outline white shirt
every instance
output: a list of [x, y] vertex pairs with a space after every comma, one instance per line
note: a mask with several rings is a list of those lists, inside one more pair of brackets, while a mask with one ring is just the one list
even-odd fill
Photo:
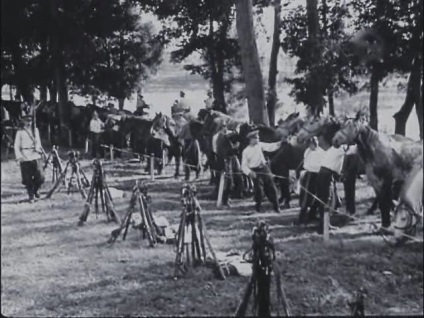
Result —
[[17, 160], [28, 161], [36, 160], [41, 158], [41, 143], [38, 128], [35, 129], [35, 137], [33, 134], [31, 128], [25, 129], [19, 129], [16, 134], [14, 145], [15, 156]]
[[332, 146], [332, 147], [325, 151], [323, 156], [322, 159], [321, 166], [329, 169], [339, 174], [341, 174], [345, 153], [344, 149], [342, 147], [336, 148]]
[[210, 98], [206, 99], [205, 102], [205, 108], [208, 109], [212, 109], [214, 100], [211, 96]]
[[90, 132], [97, 133], [101, 133], [104, 125], [102, 121], [98, 118], [99, 119], [92, 119], [90, 122]]
[[[349, 146], [348, 150], [346, 151], [346, 155], [352, 155], [357, 153], [357, 146], [356, 144], [354, 145]], [[343, 144], [342, 147], [345, 147]]]
[[247, 175], [250, 173], [252, 168], [256, 168], [267, 163], [264, 156], [263, 151], [272, 152], [277, 150], [281, 147], [281, 142], [269, 143], [264, 143], [260, 142], [254, 146], [248, 146], [243, 150], [242, 157], [242, 163], [241, 168], [243, 172]]
[[217, 154], [217, 143], [219, 136], [221, 133], [221, 131], [217, 132], [214, 136], [213, 134], [212, 141], [212, 147], [213, 153]]
[[304, 165], [303, 165], [305, 170], [311, 172], [318, 173], [321, 167], [321, 165], [322, 159], [325, 153], [325, 152], [322, 148], [318, 147], [314, 150], [308, 147], [305, 151], [304, 156]]
[[11, 120], [10, 119], [10, 117], [9, 113], [6, 108], [2, 106], [2, 120], [7, 121]]

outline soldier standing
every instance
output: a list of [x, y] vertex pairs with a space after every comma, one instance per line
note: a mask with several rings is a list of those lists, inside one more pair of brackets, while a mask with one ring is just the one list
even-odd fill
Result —
[[44, 182], [44, 177], [41, 160], [42, 156], [42, 149], [38, 128], [35, 128], [31, 132], [32, 116], [24, 116], [19, 129], [16, 134], [14, 146], [16, 159], [20, 164], [22, 180], [22, 184], [26, 187], [30, 203], [34, 202], [34, 196], [37, 200], [40, 196], [38, 190]]
[[263, 143], [259, 141], [259, 130], [253, 130], [246, 135], [249, 140], [249, 145], [243, 150], [242, 157], [242, 163], [241, 168], [244, 173], [253, 179], [254, 187], [254, 198], [256, 203], [255, 206], [257, 212], [261, 212], [261, 204], [263, 195], [262, 192], [262, 187], [266, 195], [273, 206], [275, 212], [280, 213], [280, 209], [278, 203], [276, 187], [270, 170], [264, 156], [263, 151], [269, 152], [273, 152], [279, 149], [282, 141], [273, 143]]

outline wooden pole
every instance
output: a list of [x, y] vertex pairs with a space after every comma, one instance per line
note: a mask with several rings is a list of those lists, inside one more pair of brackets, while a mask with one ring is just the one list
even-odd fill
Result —
[[220, 178], [218, 191], [217, 204], [217, 208], [220, 208], [222, 205], [223, 194], [224, 188], [225, 176], [225, 172], [221, 172]]
[[150, 155], [150, 176], [152, 181], [156, 180], [155, 179], [154, 172], [154, 155], [152, 152]]
[[328, 209], [325, 209], [323, 219], [323, 235], [324, 241], [328, 241], [329, 239], [329, 220], [330, 218]]
[[89, 139], [90, 138], [86, 137], [85, 144], [85, 153], [88, 153], [89, 149]]
[[110, 152], [110, 160], [113, 161], [114, 159], [114, 146], [111, 144], [109, 148]]

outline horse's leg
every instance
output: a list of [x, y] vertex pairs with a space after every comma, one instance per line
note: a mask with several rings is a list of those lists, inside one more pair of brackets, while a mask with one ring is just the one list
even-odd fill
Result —
[[391, 223], [390, 218], [390, 212], [392, 205], [392, 182], [387, 180], [386, 179], [383, 183], [381, 190], [378, 196], [379, 206], [381, 214], [382, 227], [389, 227]]
[[175, 152], [174, 156], [175, 160], [175, 172], [174, 177], [177, 178], [180, 176], [180, 170], [181, 156], [182, 150], [180, 145], [176, 146], [175, 147]]
[[356, 210], [355, 201], [355, 195], [356, 189], [355, 185], [356, 181], [356, 174], [357, 176], [356, 170], [354, 171], [347, 171], [347, 173], [343, 181], [345, 195], [346, 209], [348, 213], [352, 215], [355, 214]]
[[377, 208], [378, 208], [379, 202], [378, 198], [378, 194], [376, 192], [375, 198], [374, 196], [373, 202], [371, 206], [367, 211], [367, 215], [373, 215]]
[[279, 201], [281, 203], [285, 202], [283, 208], [288, 209], [286, 208], [290, 208], [290, 201], [291, 197], [290, 190], [289, 169], [288, 169], [284, 167], [278, 176], [278, 177], [280, 181], [280, 187], [281, 195]]

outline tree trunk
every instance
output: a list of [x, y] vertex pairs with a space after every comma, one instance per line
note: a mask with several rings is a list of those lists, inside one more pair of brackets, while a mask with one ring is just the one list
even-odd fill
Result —
[[118, 98], [118, 104], [119, 110], [123, 110], [124, 108], [124, 104], [125, 98]]
[[328, 91], [327, 95], [329, 106], [329, 112], [330, 116], [335, 116], [334, 101], [334, 96], [332, 91], [330, 91], [332, 90]]
[[370, 83], [370, 101], [369, 105], [370, 117], [370, 127], [375, 130], [378, 131], [378, 115], [377, 110], [378, 100], [379, 86], [380, 74], [379, 65], [375, 63], [372, 67]]
[[56, 103], [57, 103], [57, 92], [56, 85], [54, 81], [53, 81], [48, 85], [48, 89], [50, 97], [50, 101]]
[[268, 81], [268, 89], [267, 108], [270, 126], [275, 126], [275, 112], [276, 104], [278, 96], [277, 95], [276, 86], [278, 70], [278, 55], [280, 47], [280, 30], [281, 20], [280, 16], [281, 12], [281, 0], [275, 0], [274, 5], [274, 27], [271, 53], [270, 60], [269, 72]]
[[[48, 55], [47, 57], [48, 51], [47, 40], [47, 36], [48, 35], [43, 32], [41, 43], [41, 66], [42, 64], [44, 70], [47, 70], [48, 66], [47, 65], [47, 61]], [[47, 100], [47, 87], [46, 78], [43, 77], [40, 84], [40, 100], [48, 101]]]
[[259, 56], [256, 43], [253, 21], [252, 0], [236, 0], [236, 25], [241, 53], [242, 66], [245, 83], [245, 89], [248, 100], [248, 106], [250, 122], [257, 124], [269, 125], [268, 114], [265, 103], [263, 81], [260, 65]]
[[18, 42], [16, 40], [11, 49], [11, 54], [14, 71], [16, 80], [16, 84], [21, 96], [23, 97], [24, 102], [32, 104], [34, 100], [34, 97], [29, 83], [27, 79], [27, 74], [26, 74], [24, 62], [22, 58], [23, 54], [22, 50]]
[[[423, 95], [422, 91], [423, 89], [423, 84], [421, 80], [421, 76], [417, 76], [414, 80], [415, 81], [414, 86], [414, 98], [415, 102], [416, 112], [418, 119], [419, 126], [420, 132], [420, 140], [423, 140], [423, 99], [422, 101]], [[421, 73], [423, 69], [423, 64], [422, 55], [420, 55], [418, 59], [417, 65], [416, 69], [417, 69], [416, 73]]]
[[[314, 50], [312, 65], [319, 65], [321, 58], [321, 52], [319, 34], [319, 22], [318, 7], [317, 0], [307, 0], [307, 4], [306, 9], [307, 9], [308, 39], [311, 43], [311, 46]], [[308, 88], [309, 92], [309, 106], [311, 113], [318, 114], [322, 112], [324, 104], [323, 91], [322, 82], [320, 78], [320, 74], [313, 70], [310, 70], [312, 80], [311, 78], [310, 84]]]
[[60, 132], [60, 136], [62, 140], [66, 140], [68, 130], [66, 125], [69, 117], [67, 113], [67, 106], [68, 98], [66, 81], [64, 71], [64, 67], [63, 56], [61, 47], [60, 43], [59, 28], [60, 22], [58, 16], [58, 0], [50, 0], [50, 6], [53, 24], [52, 29], [52, 56], [55, 78], [56, 89], [58, 94], [58, 108], [59, 112]]
[[416, 58], [413, 63], [410, 75], [408, 80], [407, 89], [405, 100], [400, 110], [393, 116], [395, 120], [395, 134], [405, 135], [406, 131], [406, 125], [407, 121], [415, 103], [415, 97], [414, 95], [415, 91], [415, 87], [414, 87], [417, 83], [417, 77], [418, 79], [418, 89], [419, 91], [420, 74], [420, 70], [417, 64], [418, 59]]

